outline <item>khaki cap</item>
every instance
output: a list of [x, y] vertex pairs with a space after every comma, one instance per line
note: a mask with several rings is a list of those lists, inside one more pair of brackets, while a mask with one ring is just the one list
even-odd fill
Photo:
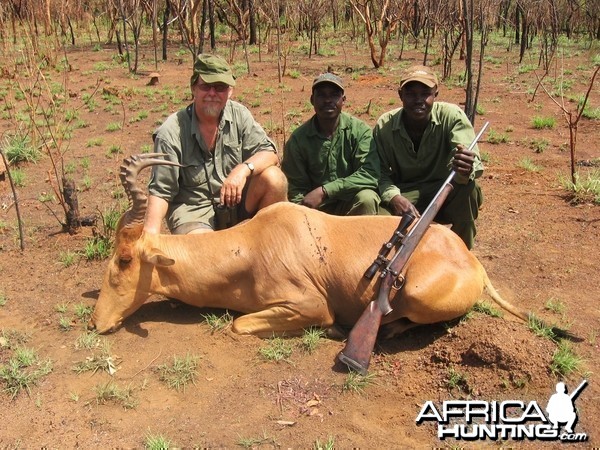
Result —
[[191, 85], [195, 84], [198, 78], [200, 78], [206, 83], [224, 83], [230, 86], [235, 86], [236, 84], [235, 78], [229, 65], [224, 59], [216, 55], [204, 54], [199, 54], [196, 59], [193, 69], [193, 73], [191, 77]]
[[329, 72], [327, 72], [320, 75], [314, 79], [312, 87], [313, 92], [318, 84], [327, 83], [333, 84], [339, 87], [344, 92], [344, 85], [342, 79], [338, 76]]
[[403, 73], [400, 80], [400, 90], [405, 85], [410, 82], [416, 81], [421, 83], [431, 88], [438, 86], [438, 81], [437, 77], [433, 71], [429, 67], [420, 65], [416, 65], [408, 68]]

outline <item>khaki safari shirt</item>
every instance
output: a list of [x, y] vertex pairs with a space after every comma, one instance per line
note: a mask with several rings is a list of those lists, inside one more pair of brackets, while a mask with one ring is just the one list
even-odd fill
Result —
[[[169, 203], [166, 221], [171, 230], [185, 223], [193, 221], [208, 222], [213, 215], [211, 196], [218, 202], [222, 183], [233, 168], [259, 151], [277, 152], [275, 144], [269, 139], [261, 126], [256, 122], [248, 109], [235, 101], [228, 100], [221, 117], [214, 153], [210, 153], [198, 129], [198, 121], [193, 109], [193, 104], [169, 116], [153, 135], [155, 152], [169, 154], [166, 158], [179, 163], [185, 167], [177, 167], [158, 165], [154, 167], [149, 183], [149, 193], [163, 199]], [[207, 172], [210, 186], [207, 182]]]
[[[441, 185], [448, 177], [452, 169], [452, 159], [458, 143], [468, 147], [475, 138], [474, 130], [464, 111], [456, 105], [443, 102], [435, 102], [432, 109], [431, 120], [422, 137], [419, 149], [415, 149], [402, 120], [402, 108], [395, 109], [384, 114], [379, 118], [373, 132], [374, 138], [381, 163], [381, 176], [379, 186], [382, 202], [387, 203], [397, 195], [426, 186]], [[482, 175], [483, 169], [478, 147], [476, 145], [473, 150], [476, 154], [473, 170], [469, 178], [456, 174], [454, 181], [462, 185]]]
[[361, 189], [372, 189], [376, 191], [380, 170], [377, 154], [372, 138], [372, 131], [369, 126], [360, 120], [342, 112], [339, 118], [339, 124], [331, 139], [321, 136], [317, 129], [314, 116], [295, 130], [286, 144], [281, 168], [288, 178], [288, 199], [299, 204], [307, 193], [319, 186], [324, 186], [328, 196], [326, 203], [342, 200], [350, 202]]

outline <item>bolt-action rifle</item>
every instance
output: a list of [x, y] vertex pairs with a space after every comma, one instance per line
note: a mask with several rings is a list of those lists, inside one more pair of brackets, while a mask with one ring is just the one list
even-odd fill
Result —
[[[453, 188], [452, 182], [456, 173], [453, 169], [424, 212], [408, 233], [404, 234], [415, 218], [406, 214], [402, 218], [400, 224], [389, 242], [383, 245], [379, 255], [365, 273], [366, 278], [371, 279], [384, 263], [387, 263], [380, 273], [380, 284], [376, 300], [371, 301], [350, 332], [345, 347], [338, 355], [338, 359], [352, 369], [362, 375], [366, 375], [382, 318], [392, 311], [389, 299], [391, 289], [400, 290], [405, 282], [402, 272], [412, 254]], [[469, 147], [469, 152], [473, 149], [490, 122], [486, 122]], [[386, 259], [388, 253], [399, 241], [399, 247], [390, 261]]]

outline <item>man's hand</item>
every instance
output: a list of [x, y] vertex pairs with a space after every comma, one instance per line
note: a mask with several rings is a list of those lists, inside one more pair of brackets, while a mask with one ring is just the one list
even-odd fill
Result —
[[323, 203], [326, 198], [326, 193], [322, 186], [319, 186], [311, 191], [302, 199], [301, 204], [310, 208], [315, 209]]
[[466, 177], [469, 177], [473, 170], [473, 165], [476, 157], [474, 152], [467, 150], [465, 146], [461, 144], [459, 144], [456, 149], [456, 152], [452, 161], [453, 168], [457, 173]]
[[396, 195], [390, 200], [389, 204], [393, 214], [397, 216], [401, 216], [407, 213], [412, 214], [415, 218], [419, 218], [420, 214], [414, 205], [407, 199], [401, 195]]
[[233, 168], [233, 169], [223, 183], [220, 193], [220, 203], [230, 207], [238, 205], [242, 199], [242, 193], [248, 177], [252, 174], [250, 170], [245, 164], [240, 164]]

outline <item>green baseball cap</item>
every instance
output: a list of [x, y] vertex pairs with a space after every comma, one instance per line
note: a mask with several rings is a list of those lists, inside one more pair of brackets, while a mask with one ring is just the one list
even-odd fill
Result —
[[344, 92], [344, 85], [342, 79], [338, 76], [329, 72], [327, 72], [320, 75], [314, 79], [312, 87], [312, 91], [314, 92], [315, 88], [319, 85], [324, 83], [328, 83], [332, 84], [336, 86]]
[[191, 77], [191, 85], [194, 85], [199, 77], [206, 83], [224, 83], [230, 86], [235, 86], [236, 84], [235, 78], [229, 65], [224, 59], [216, 55], [204, 54], [199, 54], [196, 59], [193, 69], [193, 73]]

